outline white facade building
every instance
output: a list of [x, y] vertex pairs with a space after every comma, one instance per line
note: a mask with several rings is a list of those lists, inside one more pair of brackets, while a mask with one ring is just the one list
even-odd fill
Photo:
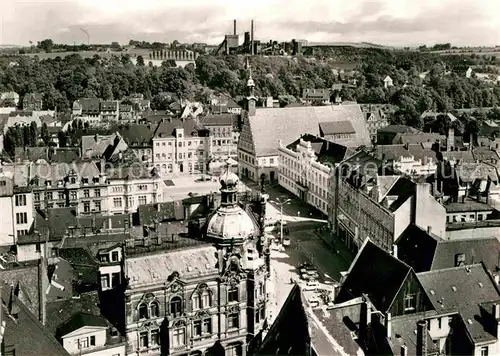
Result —
[[305, 135], [296, 141], [285, 147], [280, 141], [279, 155], [279, 167], [278, 182], [282, 187], [291, 192], [302, 200], [315, 207], [326, 215], [328, 215], [328, 193], [329, 181], [331, 176], [332, 168], [343, 160], [349, 151], [345, 147], [312, 135]]
[[0, 246], [6, 246], [13, 245], [17, 242], [17, 238], [21, 235], [27, 235], [30, 231], [32, 227], [34, 219], [34, 213], [32, 193], [29, 189], [14, 188], [13, 181], [4, 174], [0, 178]]
[[194, 120], [167, 120], [160, 123], [153, 137], [153, 164], [158, 171], [163, 176], [176, 176], [189, 175], [205, 171], [208, 160], [209, 146], [210, 146], [208, 130], [202, 127]]

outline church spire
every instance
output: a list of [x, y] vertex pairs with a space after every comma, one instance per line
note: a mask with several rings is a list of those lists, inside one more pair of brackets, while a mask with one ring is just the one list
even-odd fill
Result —
[[246, 68], [249, 74], [249, 77], [247, 83], [248, 92], [248, 96], [246, 99], [246, 109], [248, 113], [249, 116], [255, 116], [256, 110], [255, 84], [255, 83], [252, 77], [252, 71], [251, 66], [249, 62], [249, 58], [247, 56], [246, 61]]
[[247, 83], [249, 98], [255, 97], [254, 91], [255, 85], [255, 84], [252, 77], [252, 70], [251, 66], [249, 62], [249, 58], [247, 56], [246, 61], [246, 65], [249, 75], [249, 77]]

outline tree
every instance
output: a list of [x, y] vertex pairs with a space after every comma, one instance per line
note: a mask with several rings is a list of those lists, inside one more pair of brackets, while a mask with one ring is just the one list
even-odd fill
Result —
[[68, 143], [68, 136], [66, 132], [60, 131], [58, 133], [58, 138], [59, 146], [62, 147], [67, 147]]
[[52, 39], [44, 39], [46, 40], [39, 41], [37, 45], [37, 47], [43, 50], [47, 53], [51, 53], [54, 46], [54, 43]]
[[40, 135], [43, 142], [47, 147], [51, 141], [51, 136], [50, 134], [46, 123], [43, 123], [42, 126], [41, 131], [41, 135]]
[[139, 55], [136, 60], [137, 60], [136, 65], [139, 66], [143, 66], [141, 67], [145, 66], [144, 59], [143, 57]]

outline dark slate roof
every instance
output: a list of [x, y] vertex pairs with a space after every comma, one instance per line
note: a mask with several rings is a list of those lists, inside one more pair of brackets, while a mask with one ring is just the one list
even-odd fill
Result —
[[122, 126], [121, 125], [115, 129], [122, 137], [127, 144], [132, 147], [137, 146], [143, 146], [152, 145], [151, 141], [156, 127], [152, 127], [147, 125], [141, 124], [130, 124]]
[[[349, 355], [357, 355], [361, 350], [360, 346], [352, 336], [352, 332], [356, 331], [355, 325], [360, 323], [361, 319], [361, 303], [350, 304], [343, 306], [336, 305], [334, 308], [329, 308], [325, 310], [317, 308], [312, 310], [313, 313], [322, 326], [335, 340], [339, 344], [343, 351]], [[314, 344], [313, 346], [316, 351], [317, 349]], [[334, 354], [331, 351], [330, 354]]]
[[49, 147], [15, 147], [15, 157], [16, 161], [22, 161], [26, 160], [34, 162], [41, 159], [48, 161], [49, 153]]
[[491, 302], [500, 302], [500, 294], [497, 287], [482, 263], [474, 265], [437, 270], [428, 272], [418, 273], [417, 277], [425, 290], [433, 306], [438, 313], [457, 312], [461, 315], [467, 332], [474, 342], [493, 341], [496, 337], [490, 333], [490, 329], [487, 324], [487, 318], [484, 317], [484, 304], [487, 304], [489, 310], [485, 310], [491, 314]]
[[412, 271], [410, 267], [371, 242], [367, 240], [351, 265], [346, 278], [335, 301], [339, 303], [345, 302], [351, 299], [367, 294], [374, 306], [380, 311], [384, 313], [389, 309], [398, 291], [407, 277]]
[[80, 159], [79, 150], [78, 148], [56, 148], [54, 153], [50, 155], [50, 162], [68, 163], [68, 164], [79, 160]]
[[496, 271], [497, 266], [498, 266], [500, 250], [500, 243], [497, 238], [491, 237], [489, 238], [478, 238], [458, 240], [449, 240], [439, 241], [436, 249], [434, 253], [434, 257], [432, 261], [431, 270], [450, 268], [455, 266], [455, 259], [458, 254], [465, 254], [465, 263], [466, 265], [482, 262], [489, 271]]
[[[392, 320], [392, 332], [394, 336], [389, 339], [389, 344], [395, 355], [400, 355], [401, 348], [404, 344], [407, 348], [407, 355], [417, 355], [417, 322], [429, 317], [432, 312], [428, 312], [424, 313], [411, 314], [394, 317]], [[427, 356], [435, 355], [439, 355], [439, 347], [433, 341], [427, 329], [426, 328], [427, 348]]]
[[389, 125], [385, 127], [378, 129], [377, 133], [420, 133], [421, 131], [412, 127], [403, 125]]
[[430, 161], [437, 162], [436, 152], [431, 149], [423, 147], [422, 144], [412, 144], [406, 145], [400, 144], [402, 145], [377, 145], [375, 152], [376, 156], [380, 159], [384, 159], [390, 161], [396, 161], [401, 159], [401, 157], [406, 157], [413, 156], [415, 160], [421, 160], [423, 164]]
[[184, 136], [189, 137], [197, 136], [204, 137], [208, 135], [207, 130], [199, 125], [196, 120], [192, 119], [183, 120], [179, 119], [163, 120], [158, 126], [154, 134], [154, 138], [165, 138], [174, 137], [176, 128], [184, 128]]
[[[39, 278], [39, 272], [38, 261], [31, 261], [23, 265], [11, 268], [0, 270], [0, 280], [1, 280], [11, 285], [17, 286], [20, 290], [19, 298], [28, 308], [34, 315], [38, 315], [39, 311], [39, 285], [43, 283]], [[48, 285], [48, 276], [45, 276], [44, 284]]]
[[79, 296], [79, 298], [73, 298], [55, 301], [47, 303], [47, 318], [46, 327], [51, 334], [55, 336], [58, 328], [71, 318], [74, 314], [83, 313], [99, 316], [101, 315], [99, 305], [99, 297], [97, 292], [90, 293], [84, 293]]
[[433, 234], [429, 234], [424, 230], [419, 227], [411, 224], [401, 235], [398, 240], [397, 247], [398, 245], [398, 258], [413, 268], [417, 272], [422, 272], [431, 270], [432, 264], [439, 238], [436, 238]]
[[307, 354], [307, 346], [310, 336], [308, 318], [303, 304], [304, 302], [299, 286], [296, 284], [292, 289], [287, 299], [281, 309], [265, 338], [257, 355], [271, 355], [287, 353], [291, 355], [303, 355]]
[[108, 325], [105, 319], [99, 316], [80, 312], [74, 315], [67, 321], [58, 328], [57, 333], [58, 336], [61, 337], [79, 329], [86, 326], [101, 327], [107, 328]]
[[178, 220], [184, 220], [184, 210], [183, 206], [182, 201], [175, 201], [169, 202], [143, 205], [139, 206], [138, 210], [139, 220], [141, 225], [145, 225], [149, 226], [154, 225], [154, 220], [157, 219], [159, 223], [167, 221]]
[[448, 203], [444, 205], [447, 213], [470, 212], [477, 212], [492, 211], [495, 209], [489, 205], [485, 203], [481, 202], [468, 198], [463, 202], [454, 202]]
[[286, 147], [292, 151], [297, 152], [297, 147], [300, 143], [301, 140], [311, 143], [311, 146], [315, 152], [318, 159], [318, 162], [323, 163], [327, 162], [332, 163], [339, 163], [343, 161], [347, 157], [347, 153], [350, 152], [345, 146], [329, 141], [321, 137], [309, 134], [303, 134], [302, 137], [287, 145]]
[[393, 143], [398, 144], [420, 144], [428, 142], [431, 143], [444, 140], [446, 137], [442, 135], [435, 133], [399, 133], [393, 138]]
[[335, 122], [320, 122], [319, 125], [320, 130], [320, 134], [324, 136], [330, 135], [341, 134], [355, 134], [355, 130], [352, 125], [350, 121], [339, 121]]
[[[69, 356], [68, 352], [61, 345], [38, 320], [38, 318], [20, 301], [14, 297], [17, 302], [18, 312], [17, 319], [15, 320], [8, 317], [4, 319], [6, 323], [5, 328], [5, 332], [3, 340], [4, 351], [8, 355], [11, 350], [15, 350], [15, 355], [26, 356]], [[2, 303], [4, 306], [9, 298], [9, 286], [5, 284], [2, 293]]]
[[98, 264], [97, 260], [93, 257], [87, 249], [78, 247], [76, 248], [64, 248], [58, 250], [59, 256], [67, 261], [72, 265], [78, 265], [97, 266]]
[[238, 123], [239, 115], [233, 114], [212, 114], [214, 115], [209, 115], [200, 119], [200, 123], [204, 126], [224, 126], [235, 125]]
[[461, 308], [486, 302], [496, 301], [500, 301], [500, 295], [493, 281], [484, 267], [480, 262], [479, 264], [464, 266], [450, 268], [418, 273], [417, 277], [426, 291], [434, 308], [439, 312], [446, 312], [459, 311]]

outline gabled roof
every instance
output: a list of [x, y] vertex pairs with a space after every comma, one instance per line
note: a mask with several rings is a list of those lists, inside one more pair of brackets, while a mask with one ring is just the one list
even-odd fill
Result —
[[[497, 287], [482, 263], [474, 265], [437, 270], [428, 272], [418, 273], [417, 277], [425, 290], [433, 306], [438, 313], [459, 312], [466, 330], [471, 339], [475, 342], [479, 342], [492, 341], [496, 340], [496, 320], [495, 327], [491, 329], [489, 319], [491, 317], [493, 303], [500, 303], [500, 294]], [[488, 319], [487, 314], [491, 314]]]
[[287, 145], [286, 148], [295, 152], [297, 152], [297, 146], [300, 144], [301, 140], [311, 143], [311, 147], [314, 151], [316, 155], [318, 162], [323, 163], [327, 162], [332, 163], [339, 163], [343, 161], [347, 157], [349, 150], [345, 146], [332, 142], [321, 137], [316, 136], [309, 134], [304, 134], [298, 139]]
[[367, 239], [351, 265], [346, 278], [335, 301], [339, 303], [345, 302], [351, 299], [367, 294], [374, 306], [380, 311], [384, 313], [389, 310], [395, 297], [409, 274], [413, 272], [411, 268], [403, 262], [394, 257]]
[[484, 267], [482, 263], [473, 265], [463, 266], [418, 273], [417, 277], [426, 291], [434, 308], [439, 312], [446, 312], [459, 311], [470, 306], [476, 306], [481, 303], [496, 301], [500, 301], [500, 294], [493, 281]]
[[207, 136], [207, 130], [199, 125], [196, 120], [192, 119], [180, 120], [182, 119], [171, 119], [169, 120], [163, 120], [158, 126], [154, 134], [154, 138], [166, 138], [175, 137], [175, 129], [180, 128], [184, 129], [184, 136], [189, 137], [197, 136], [202, 137]]
[[234, 125], [238, 122], [238, 118], [239, 116], [235, 114], [215, 114], [213, 115], [209, 115], [200, 119], [200, 123], [204, 126], [230, 126]]
[[413, 156], [415, 160], [421, 160], [422, 164], [425, 164], [431, 161], [435, 163], [437, 162], [436, 152], [431, 149], [422, 147], [422, 144], [410, 144], [406, 145], [402, 144], [397, 144], [393, 145], [378, 145], [376, 148], [376, 154], [379, 159], [385, 159], [389, 161], [399, 161], [401, 158]]
[[195, 246], [181, 249], [148, 255], [135, 257], [129, 257], [125, 262], [125, 270], [129, 279], [129, 285], [131, 288], [160, 283], [164, 283], [174, 272], [178, 272], [180, 280], [215, 274], [218, 272], [216, 256], [216, 248], [212, 246]]
[[323, 136], [333, 135], [340, 134], [352, 134], [356, 133], [350, 121], [338, 121], [336, 122], [323, 122], [319, 123], [320, 128], [319, 126], [320, 134]]
[[447, 240], [439, 241], [432, 260], [432, 264], [430, 270], [435, 270], [455, 267], [455, 260], [458, 254], [463, 254], [465, 264], [468, 265], [482, 262], [490, 272], [494, 272], [499, 263], [500, 243], [497, 238], [491, 237], [489, 238], [469, 238], [461, 240]]
[[396, 175], [380, 175], [376, 177], [376, 187], [378, 195], [378, 202], [379, 202], [384, 199], [389, 192], [390, 190], [399, 179], [402, 176]]
[[417, 272], [422, 272], [431, 270], [434, 257], [436, 256], [436, 249], [440, 239], [417, 226], [412, 224], [413, 225], [408, 226], [398, 239], [398, 258], [410, 266]]
[[413, 144], [432, 143], [443, 140], [447, 137], [436, 133], [398, 133], [393, 140], [393, 144]]
[[151, 141], [154, 134], [155, 126], [154, 128], [147, 125], [141, 124], [126, 124], [128, 125], [116, 127], [116, 129], [123, 138], [126, 143], [132, 147], [137, 146], [148, 145], [152, 145]]
[[388, 126], [378, 129], [377, 133], [421, 133], [421, 131], [415, 128], [409, 126], [403, 125], [388, 125]]
[[[10, 318], [4, 315], [5, 327], [5, 332], [3, 336], [3, 347], [6, 354], [11, 354], [26, 356], [40, 356], [44, 355], [57, 356], [70, 356], [67, 352], [49, 331], [40, 323], [35, 315], [18, 299], [14, 296], [18, 310], [17, 319]], [[4, 306], [9, 299], [8, 292], [10, 288], [5, 283], [2, 289], [2, 303]], [[11, 350], [15, 350], [13, 353]]]
[[353, 138], [335, 140], [337, 143], [345, 145], [349, 147], [356, 147], [362, 145], [370, 145], [371, 142], [370, 137], [364, 118], [359, 105], [337, 105], [335, 106], [330, 106], [283, 108], [273, 108], [257, 109], [255, 116], [248, 117], [250, 127], [257, 156], [276, 155], [279, 147], [278, 139], [284, 142], [291, 142], [305, 132], [319, 136], [319, 123], [324, 122], [350, 121], [356, 133]]
[[108, 325], [105, 319], [99, 316], [81, 312], [74, 315], [57, 329], [57, 335], [61, 338], [81, 328], [89, 326], [92, 327], [100, 327], [107, 328]]
[[298, 284], [295, 284], [292, 289], [265, 338], [257, 355], [270, 355], [275, 354], [286, 353], [292, 355], [303, 355], [307, 354], [307, 346], [311, 338], [308, 319], [304, 306], [304, 300]]
[[173, 202], [168, 202], [153, 204], [142, 205], [138, 207], [138, 212], [140, 224], [148, 226], [154, 225], [155, 219], [158, 219], [157, 223], [174, 220], [184, 220], [184, 210], [183, 206], [182, 201], [171, 201]]

